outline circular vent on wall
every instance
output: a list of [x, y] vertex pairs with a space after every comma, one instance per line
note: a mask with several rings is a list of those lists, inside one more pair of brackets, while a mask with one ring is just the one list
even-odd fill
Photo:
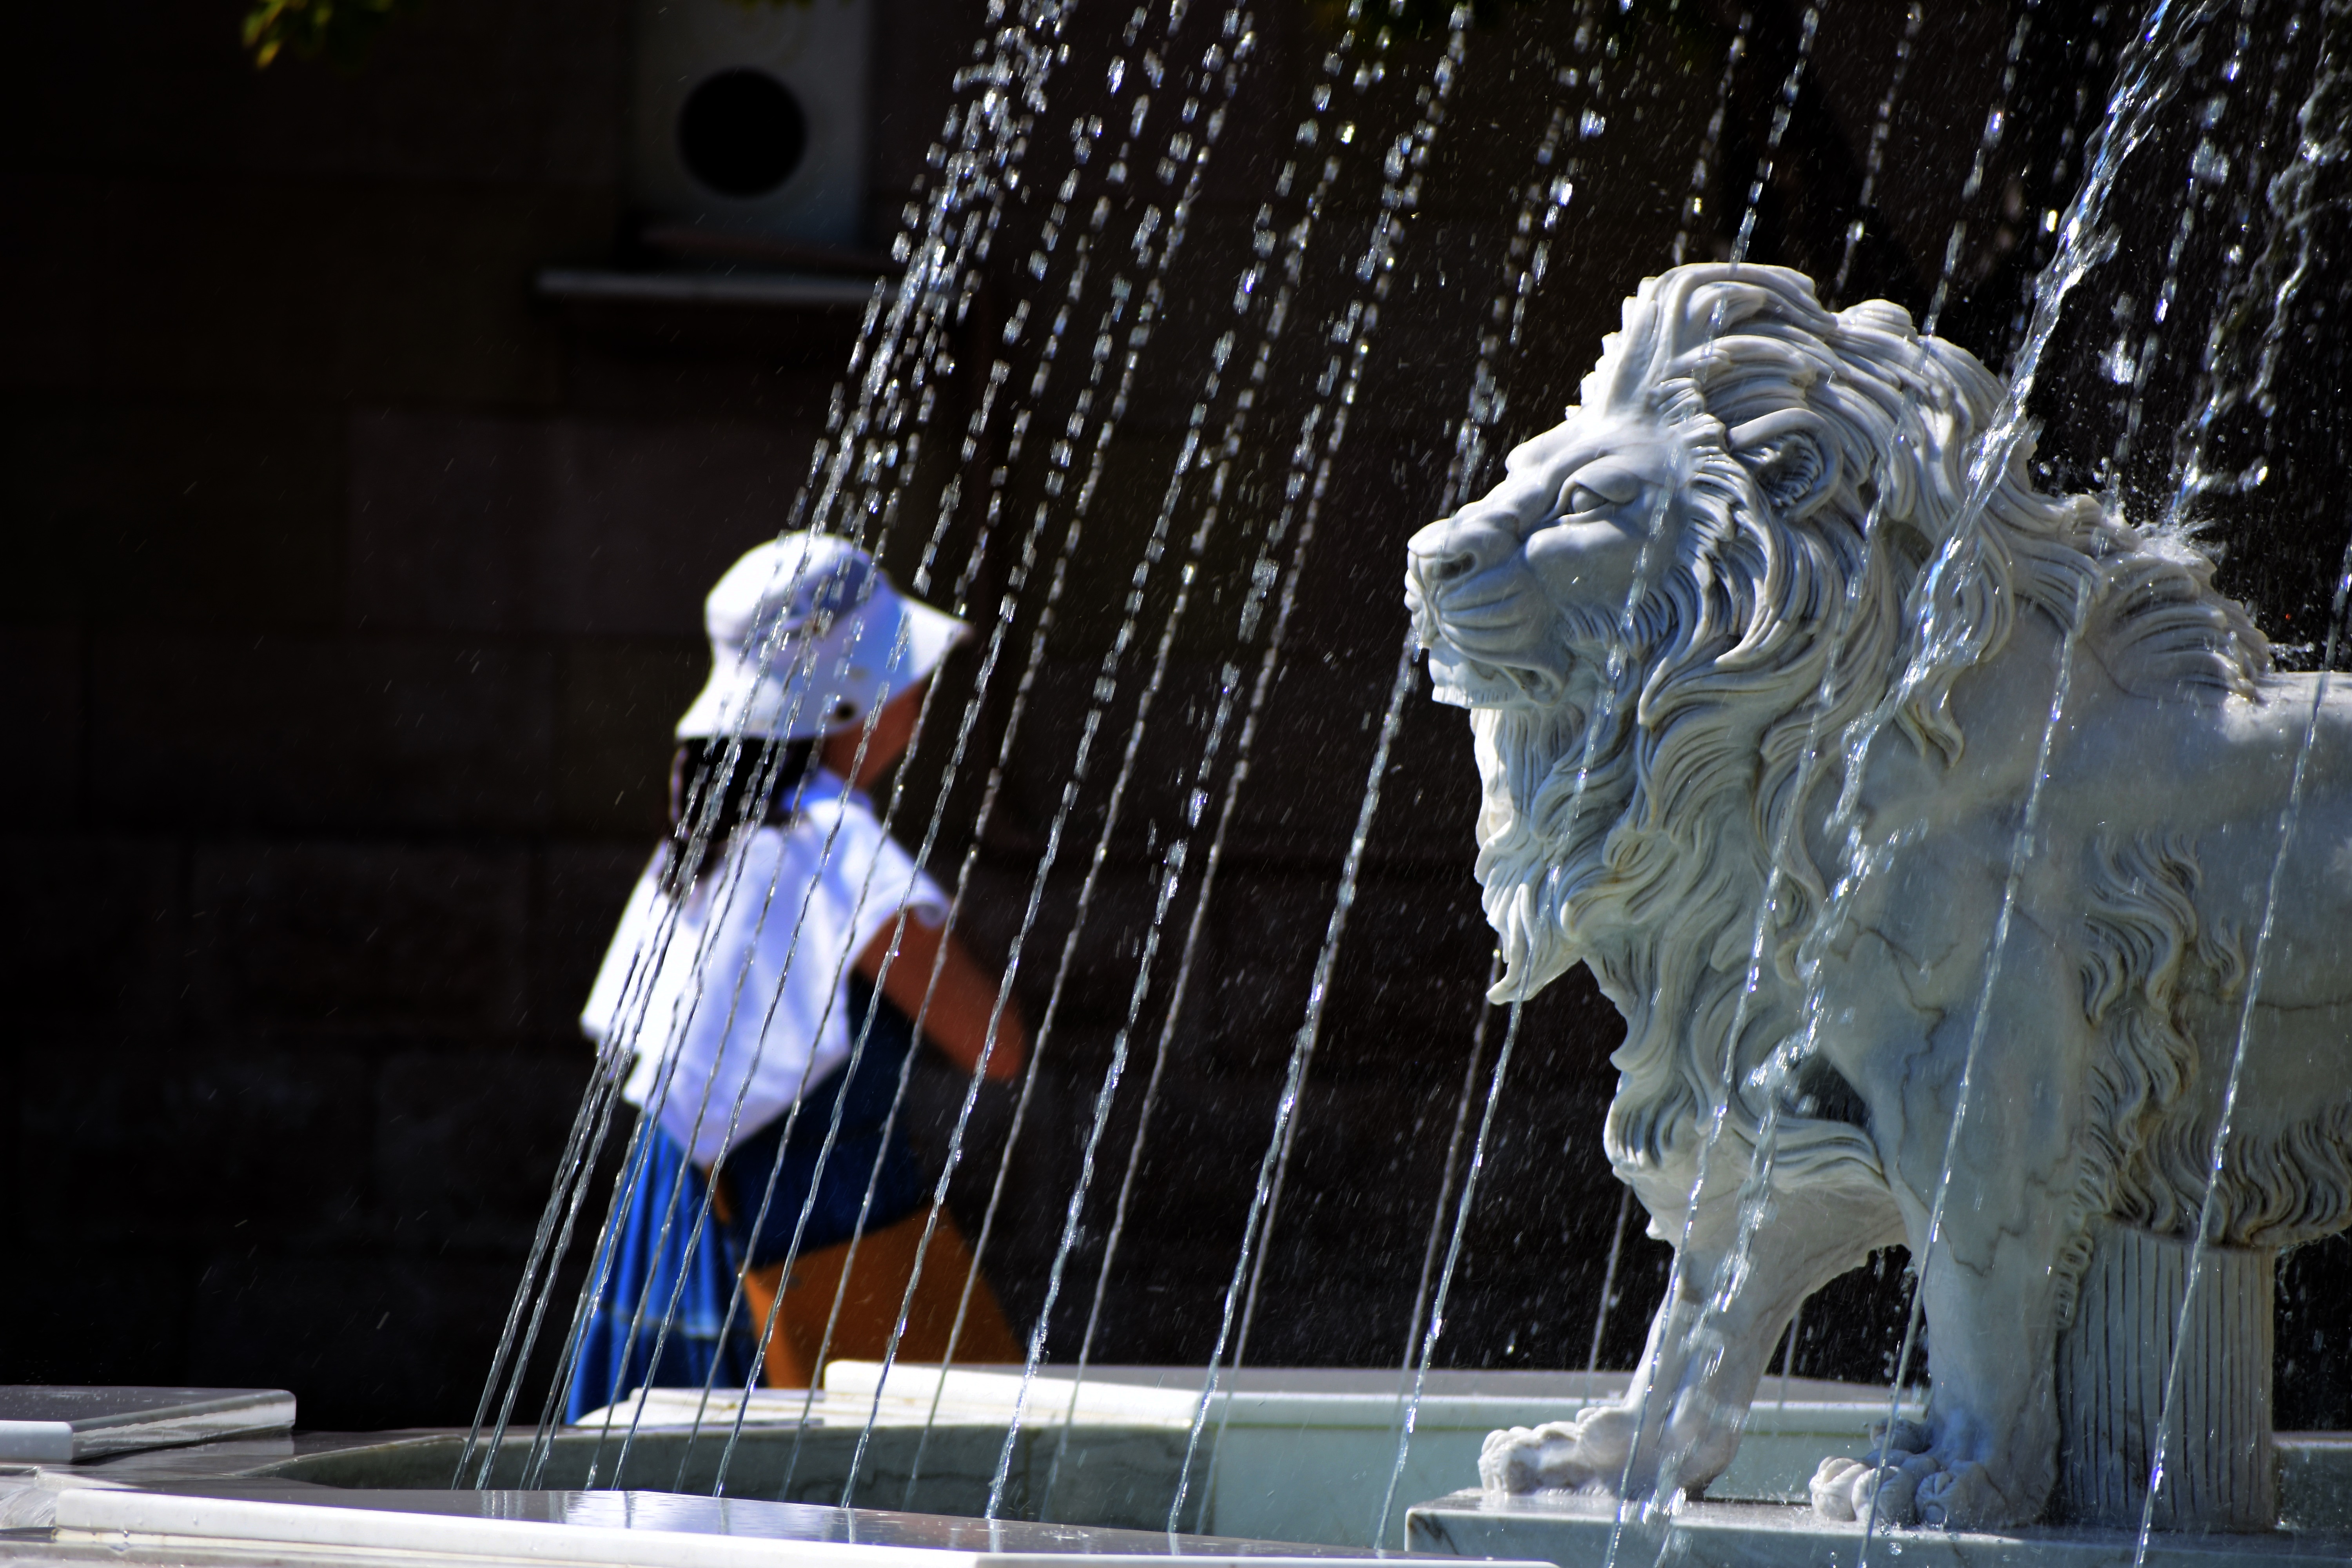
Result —
[[717, 234], [753, 235], [818, 247], [856, 248], [866, 239], [873, 12], [877, 0], [806, 0], [793, 4], [747, 4], [745, 0], [622, 0], [633, 16], [627, 210], [643, 226], [692, 226]]
[[679, 156], [691, 174], [711, 191], [741, 199], [764, 195], [783, 184], [801, 163], [808, 146], [808, 121], [798, 100], [786, 85], [763, 70], [735, 68], [709, 76], [694, 89], [680, 110], [677, 130]]

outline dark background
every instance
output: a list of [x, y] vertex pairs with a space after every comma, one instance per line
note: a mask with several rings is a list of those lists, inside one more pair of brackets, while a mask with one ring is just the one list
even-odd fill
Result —
[[[628, 885], [662, 824], [668, 727], [700, 681], [699, 597], [717, 573], [787, 517], [855, 334], [856, 313], [680, 307], [561, 309], [533, 294], [546, 265], [640, 265], [622, 151], [630, 8], [618, 0], [438, 0], [393, 26], [360, 67], [284, 60], [257, 72], [226, 0], [105, 0], [24, 9], [0, 69], [0, 1068], [14, 1289], [0, 1293], [0, 1380], [286, 1385], [307, 1426], [464, 1421], [470, 1414], [586, 1074], [572, 1021]], [[1423, 176], [1345, 444], [1300, 578], [1296, 618], [1150, 1126], [1129, 1233], [1110, 1278], [1097, 1358], [1200, 1363], [1220, 1307], [1350, 833], [1401, 631], [1402, 541], [1436, 508], [1548, 113], [1568, 101], [1571, 132], [1548, 174], [1573, 180], [1517, 342], [1498, 351], [1497, 450], [1555, 419], [1643, 274], [1729, 251], [1757, 183], [1749, 254], [1828, 282], [1864, 221], [1843, 300], [1943, 299], [1940, 330], [2005, 364], [2132, 8], [2044, 2], [1936, 6], [1915, 35], [1871, 201], [1861, 201], [1905, 13], [1875, 0], [1832, 0], [1772, 147], [1804, 14], [1795, 5], [1531, 4], [1483, 12]], [[1247, 1357], [1255, 1364], [1394, 1363], [1404, 1348], [1474, 1039], [1489, 946], [1468, 874], [1473, 773], [1460, 713], [1410, 698], [1302, 1104]], [[1331, 117], [1360, 121], [1359, 149], [1317, 216], [1298, 303], [1183, 626], [1047, 1042], [990, 1272], [1018, 1319], [1032, 1321], [1234, 628], [1252, 533], [1278, 510], [1289, 446], [1379, 208], [1379, 153], [1444, 44], [1417, 5], [1364, 52], [1386, 64]], [[2266, 181], [2294, 148], [2294, 118], [2333, 13], [2288, 36], [2281, 5], [2248, 13], [2248, 71], [2222, 77], [2222, 28], [2116, 203], [2120, 258], [2084, 284], [2053, 343], [2037, 405], [2055, 479], [2113, 476], [2134, 507], [2162, 509], [2180, 452], [2174, 435], [2214, 379], [2201, 366], [2218, 302], [2247, 257], [2283, 232]], [[992, 957], [1008, 951], [1256, 215], [1337, 36], [1337, 15], [1272, 0], [1061, 598], [1001, 801], [978, 829], [968, 930]], [[1620, 1029], [1580, 971], [1531, 1006], [1499, 1114], [1440, 1365], [1583, 1366], [1620, 1205], [1597, 1141]], [[2245, 497], [2205, 506], [2236, 590], [2284, 643], [2323, 611], [2343, 534], [2339, 211], [2279, 332], [2278, 407], [2231, 409], [2209, 448], [2235, 464], [2275, 458]], [[945, 487], [1006, 456], [1001, 424], [968, 463], [953, 455], [998, 325], [1034, 286], [1022, 268], [1127, 12], [1083, 5], [887, 556], [903, 581]], [[879, 0], [868, 242], [887, 246], [975, 26], [973, 7]], [[1150, 583], [1016, 985], [1030, 1019], [1045, 1014], [1112, 775], [1172, 593], [1172, 566]], [[2282, 1426], [2343, 1425], [2345, 1247], [2306, 1251], [2283, 1278]], [[1164, 941], [1055, 1319], [1056, 1359], [1075, 1355], [1190, 904]], [[1899, 1255], [1849, 1279], [1807, 1309], [1795, 1368], [1807, 1375], [1888, 1375], [1904, 1301]], [[1664, 1248], [1625, 1237], [1602, 1365], [1630, 1365], [1663, 1277]], [[954, 1199], [976, 1233], [1012, 1110], [984, 1097]], [[2102, 368], [2111, 341], [2143, 334], [2168, 266], [2175, 302], [2144, 382]], [[949, 795], [937, 865], [950, 871], [976, 832], [979, 766]], [[918, 1134], [937, 1159], [961, 1085], [930, 1068], [918, 1084]], [[2235, 173], [2199, 184], [2196, 109], [2218, 95]], [[1007, 478], [1005, 517], [1025, 518], [1043, 495], [1034, 447]], [[940, 751], [912, 763], [904, 837], [928, 819]], [[992, 612], [1008, 580], [1002, 539], [981, 562], [967, 605]], [[950, 582], [978, 537], [972, 507], [947, 532]], [[1008, 722], [1009, 678], [990, 692], [975, 752]], [[2245, 334], [2215, 350], [2225, 384], [2258, 345]], [[951, 717], [975, 674], [970, 653], [941, 683]], [[1016, 668], [1044, 595], [1018, 595]]]

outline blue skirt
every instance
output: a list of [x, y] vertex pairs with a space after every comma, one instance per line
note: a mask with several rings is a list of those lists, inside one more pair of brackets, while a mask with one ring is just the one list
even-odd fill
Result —
[[[686, 1159], [682, 1147], [656, 1123], [646, 1122], [618, 1200], [624, 1210], [596, 1264], [601, 1288], [583, 1329], [567, 1402], [566, 1420], [572, 1423], [645, 1385], [742, 1389], [749, 1378], [758, 1326], [745, 1324], [741, 1308], [722, 1341], [721, 1329], [734, 1288], [736, 1265], [719, 1226], [707, 1214], [709, 1183]], [[661, 1325], [676, 1306], [666, 1335]]]
[[[849, 979], [852, 1020], [876, 1013], [854, 1076], [839, 1068], [804, 1094], [800, 1110], [741, 1138], [718, 1168], [727, 1219], [709, 1212], [710, 1183], [657, 1123], [646, 1123], [616, 1198], [619, 1218], [604, 1243], [591, 1279], [598, 1293], [585, 1323], [566, 1403], [571, 1423], [645, 1386], [743, 1389], [751, 1381], [761, 1326], [741, 1304], [721, 1337], [739, 1271], [782, 1263], [799, 1227], [802, 1256], [845, 1243], [858, 1233], [857, 1216], [874, 1183], [867, 1228], [879, 1231], [918, 1211], [930, 1194], [902, 1125], [891, 1116], [902, 1067], [915, 1045], [911, 1022], [858, 975]], [[839, 1105], [839, 1131], [821, 1169], [816, 1157]]]

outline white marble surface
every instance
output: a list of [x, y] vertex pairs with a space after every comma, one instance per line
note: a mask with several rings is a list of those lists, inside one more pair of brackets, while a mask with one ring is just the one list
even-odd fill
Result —
[[297, 1414], [295, 1397], [286, 1391], [180, 1387], [26, 1384], [0, 1386], [0, 1461], [62, 1463], [141, 1450], [288, 1431]]
[[[1856, 1568], [1865, 1530], [1861, 1523], [1829, 1521], [1802, 1505], [1701, 1502], [1685, 1505], [1672, 1519], [1630, 1521], [1616, 1547], [1615, 1561], [1628, 1568], [1671, 1563], [1675, 1568]], [[1469, 1490], [1417, 1506], [1409, 1519], [1409, 1549], [1472, 1557], [1537, 1558], [1560, 1568], [1601, 1568], [1610, 1560], [1616, 1506], [1606, 1498], [1539, 1494], [1502, 1499]], [[1881, 1527], [1874, 1539], [1868, 1562], [1895, 1568], [2126, 1568], [2133, 1561], [2135, 1537], [2127, 1531], [2080, 1528], [2020, 1527], [1996, 1532]], [[2314, 1568], [2352, 1562], [2352, 1534], [2283, 1531], [2259, 1535], [2167, 1531], [2152, 1536], [2147, 1568]]]
[[53, 1529], [57, 1544], [231, 1555], [281, 1548], [421, 1561], [491, 1559], [527, 1563], [598, 1564], [619, 1568], [1012, 1568], [1085, 1558], [1110, 1568], [1144, 1568], [1179, 1555], [1191, 1563], [1271, 1568], [1311, 1564], [1318, 1568], [1370, 1559], [1292, 1545], [1014, 1522], [1006, 1523], [664, 1493], [452, 1491], [334, 1494], [322, 1489], [249, 1487], [214, 1494], [84, 1488], [58, 1494]]
[[[1475, 1476], [1481, 1444], [1496, 1427], [1561, 1420], [1622, 1400], [1630, 1376], [1622, 1373], [1442, 1373], [1433, 1374], [1423, 1394], [1387, 1542], [1371, 1541], [1395, 1459], [1401, 1409], [1398, 1374], [1390, 1371], [1266, 1368], [1210, 1403], [1210, 1431], [1223, 1430], [1221, 1458], [1195, 1468], [1195, 1495], [1206, 1489], [1202, 1527], [1219, 1535], [1394, 1547], [1402, 1542], [1402, 1510], [1412, 1499], [1445, 1493]], [[1747, 1445], [1716, 1484], [1717, 1495], [1748, 1499], [1801, 1499], [1815, 1465], [1824, 1454], [1862, 1454], [1869, 1424], [1885, 1415], [1881, 1391], [1808, 1379], [1773, 1380], [1751, 1412]], [[1155, 1426], [1177, 1437], [1188, 1430], [1201, 1395], [1197, 1368], [1103, 1368], [1079, 1386], [1075, 1413], [1079, 1428]], [[961, 1420], [1006, 1418], [1021, 1383], [1016, 1371], [957, 1368], [946, 1376], [942, 1406]], [[1045, 1368], [1024, 1416], [1049, 1462], [1056, 1427], [1071, 1409], [1067, 1373]], [[940, 1384], [937, 1368], [901, 1363], [891, 1368], [885, 1403], [918, 1420]], [[871, 1397], [882, 1372], [876, 1363], [837, 1362], [826, 1370], [827, 1394]], [[1171, 1446], [1163, 1469], [1143, 1489], [1164, 1500], [1172, 1490], [1181, 1447]]]
[[[1242, 1373], [1218, 1464], [1195, 1463], [1192, 1495], [1209, 1504], [1197, 1527], [1214, 1534], [1359, 1548], [1370, 1544], [1396, 1451], [1398, 1374], [1376, 1370], [1260, 1368]], [[1198, 1394], [1198, 1367], [1093, 1368], [1062, 1453], [1069, 1379], [1053, 1372], [1033, 1392], [1026, 1428], [1016, 1446], [1007, 1511], [1030, 1513], [1059, 1454], [1052, 1517], [1105, 1528], [1157, 1529], [1164, 1521]], [[911, 1499], [906, 1480], [939, 1378], [935, 1368], [895, 1367], [854, 1498], [859, 1503], [963, 1515], [982, 1511], [1020, 1379], [1011, 1369], [952, 1373]], [[464, 1434], [426, 1432], [254, 1440], [131, 1456], [73, 1471], [89, 1479], [182, 1489], [238, 1477], [346, 1489], [348, 1495], [446, 1487]], [[1404, 1506], [1472, 1480], [1480, 1442], [1495, 1425], [1562, 1418], [1622, 1396], [1626, 1373], [1440, 1373], [1432, 1376], [1385, 1545], [1401, 1544]], [[790, 1469], [792, 1500], [836, 1503], [880, 1376], [878, 1365], [837, 1362], [814, 1405], [814, 1426], [799, 1429], [799, 1396], [761, 1394], [730, 1468], [730, 1490], [750, 1497], [778, 1497]], [[1773, 1380], [1751, 1414], [1751, 1436], [1733, 1468], [1717, 1480], [1718, 1496], [1801, 1497], [1805, 1477], [1823, 1452], [1857, 1453], [1884, 1397], [1878, 1391], [1802, 1379]], [[606, 1440], [591, 1479], [593, 1427], [562, 1432], [539, 1486], [709, 1489], [726, 1434], [725, 1411], [689, 1443], [690, 1400], [662, 1394], [650, 1402], [624, 1476], [613, 1473], [624, 1421]], [[498, 1484], [517, 1485], [529, 1434], [509, 1435]]]

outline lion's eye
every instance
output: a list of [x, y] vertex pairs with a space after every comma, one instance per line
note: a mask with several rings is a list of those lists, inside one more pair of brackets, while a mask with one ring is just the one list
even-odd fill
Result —
[[1574, 515], [1601, 509], [1609, 503], [1608, 498], [1591, 487], [1580, 483], [1569, 486], [1563, 500], [1563, 515]]

